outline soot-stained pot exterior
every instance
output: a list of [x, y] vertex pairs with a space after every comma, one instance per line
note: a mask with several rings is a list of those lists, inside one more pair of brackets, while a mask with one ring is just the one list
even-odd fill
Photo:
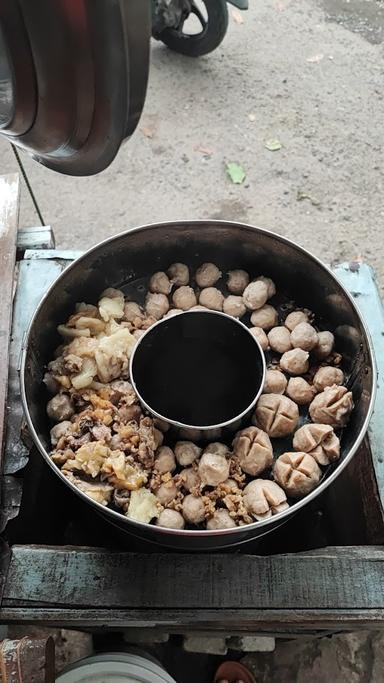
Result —
[[[44, 459], [62, 480], [98, 512], [122, 529], [147, 540], [187, 551], [195, 549], [212, 550], [245, 542], [270, 532], [324, 491], [346, 466], [356, 451], [367, 428], [373, 405], [376, 381], [375, 363], [369, 334], [353, 300], [329, 269], [308, 252], [282, 237], [255, 227], [223, 221], [181, 221], [140, 227], [115, 236], [94, 247], [70, 265], [53, 284], [38, 307], [30, 327], [22, 357], [21, 382], [25, 414], [34, 440]], [[42, 379], [45, 367], [59, 341], [56, 326], [65, 321], [78, 301], [95, 302], [99, 293], [106, 287], [116, 287], [128, 291], [143, 291], [143, 286], [153, 272], [167, 269], [170, 264], [177, 261], [188, 263], [193, 270], [203, 262], [215, 261], [224, 273], [234, 268], [242, 267], [253, 275], [264, 274], [275, 280], [278, 292], [284, 291], [301, 306], [310, 308], [334, 331], [337, 349], [341, 352], [356, 406], [343, 436], [340, 461], [332, 467], [314, 491], [277, 516], [242, 527], [216, 531], [190, 530], [172, 530], [136, 522], [89, 499], [68, 481], [50, 459], [49, 424], [45, 408], [48, 398]]]

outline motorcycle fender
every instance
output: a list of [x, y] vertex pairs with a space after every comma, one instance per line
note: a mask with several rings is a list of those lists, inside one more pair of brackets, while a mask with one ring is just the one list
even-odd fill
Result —
[[249, 6], [249, 4], [248, 0], [227, 0], [227, 2], [242, 10], [247, 10]]

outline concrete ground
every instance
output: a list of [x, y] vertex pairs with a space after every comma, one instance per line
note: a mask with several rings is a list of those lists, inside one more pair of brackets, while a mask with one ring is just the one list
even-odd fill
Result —
[[[56, 175], [26, 158], [25, 163], [46, 221], [54, 227], [59, 247], [85, 247], [130, 226], [167, 219], [209, 217], [240, 220], [266, 227], [290, 237], [328, 261], [363, 257], [374, 265], [384, 283], [384, 264], [381, 231], [384, 218], [382, 146], [382, 129], [384, 121], [383, 76], [384, 5], [378, 0], [250, 0], [250, 10], [242, 15], [244, 22], [238, 25], [230, 11], [230, 28], [225, 42], [214, 54], [194, 61], [171, 52], [162, 45], [154, 42], [148, 96], [139, 128], [108, 170], [96, 177], [78, 179]], [[233, 185], [225, 173], [225, 162], [239, 162], [248, 174], [243, 185]], [[0, 142], [0, 173], [16, 169], [16, 163], [7, 144]], [[24, 190], [21, 217], [25, 225], [36, 224], [30, 200]], [[269, 152], [264, 142], [275, 137], [283, 144], [279, 151]]]
[[[161, 220], [210, 217], [244, 221], [266, 227], [294, 239], [328, 262], [363, 257], [375, 267], [384, 285], [384, 243], [381, 238], [384, 213], [382, 128], [384, 124], [383, 78], [384, 74], [384, 4], [374, 0], [250, 0], [250, 11], [241, 15], [244, 23], [237, 23], [230, 9], [230, 28], [225, 42], [213, 55], [194, 61], [181, 57], [154, 43], [148, 96], [139, 128], [108, 170], [96, 177], [79, 179], [56, 175], [22, 155], [46, 222], [54, 227], [58, 246], [65, 248], [84, 248], [127, 227]], [[361, 634], [306, 644], [280, 644], [275, 654], [251, 659], [259, 682], [299, 683], [313, 679], [314, 683], [378, 683], [384, 680], [382, 637], [374, 634]], [[233, 185], [225, 173], [225, 162], [238, 162], [247, 173], [243, 185]], [[8, 144], [0, 141], [0, 173], [16, 170], [16, 164]], [[36, 225], [31, 201], [23, 187], [21, 225]], [[270, 139], [278, 139], [283, 147], [270, 152], [264, 144]]]

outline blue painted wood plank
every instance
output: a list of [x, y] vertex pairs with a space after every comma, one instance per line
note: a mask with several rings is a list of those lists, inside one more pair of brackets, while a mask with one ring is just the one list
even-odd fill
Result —
[[333, 269], [335, 274], [352, 295], [367, 325], [372, 338], [376, 359], [378, 374], [378, 386], [374, 412], [369, 427], [368, 433], [372, 455], [373, 463], [377, 480], [382, 505], [384, 508], [384, 310], [377, 284], [374, 271], [367, 263], [345, 263], [337, 266]]
[[262, 557], [258, 556], [229, 554], [140, 554], [75, 547], [14, 546], [3, 596], [3, 607], [30, 606], [75, 608], [162, 609], [244, 609], [330, 609], [352, 610], [384, 609], [384, 549], [367, 546], [346, 548], [339, 553], [339, 548], [325, 548], [320, 551]]

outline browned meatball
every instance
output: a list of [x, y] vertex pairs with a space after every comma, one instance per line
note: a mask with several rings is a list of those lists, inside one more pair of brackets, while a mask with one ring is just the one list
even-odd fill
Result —
[[324, 391], [318, 394], [313, 400], [309, 408], [309, 412], [311, 419], [315, 422], [330, 425], [334, 427], [342, 427], [346, 425], [354, 406], [352, 393], [348, 391], [346, 387], [340, 386], [334, 386], [330, 387], [326, 387]]
[[271, 438], [278, 438], [287, 436], [295, 430], [299, 419], [299, 413], [297, 404], [287, 397], [279, 394], [262, 394], [256, 405], [255, 416], [256, 421], [259, 427], [267, 433]]
[[288, 452], [280, 456], [276, 461], [273, 471], [274, 477], [278, 484], [284, 489], [288, 496], [295, 498], [299, 498], [309, 493], [318, 485], [321, 475], [321, 471], [316, 461], [311, 455], [301, 452], [292, 453]]

